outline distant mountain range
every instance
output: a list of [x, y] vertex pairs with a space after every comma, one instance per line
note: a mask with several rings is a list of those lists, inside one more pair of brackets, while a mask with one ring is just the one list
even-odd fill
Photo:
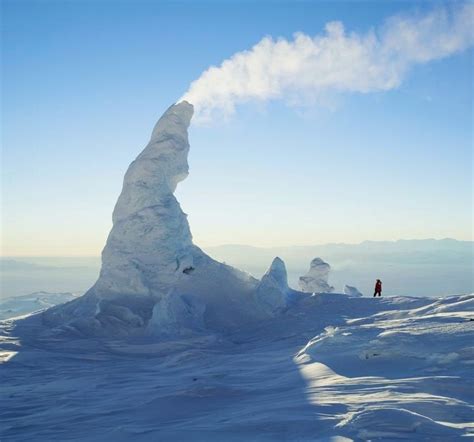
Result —
[[427, 296], [470, 292], [474, 291], [473, 271], [474, 265], [474, 241], [460, 241], [448, 238], [440, 240], [433, 239], [386, 241], [367, 241], [357, 244], [334, 243], [321, 245], [276, 247], [267, 248], [233, 244], [205, 248], [206, 252], [216, 259], [238, 267], [260, 277], [266, 270], [276, 255], [285, 261], [289, 274], [290, 283], [296, 286], [298, 277], [307, 271], [310, 261], [315, 257], [320, 257], [330, 264], [332, 268], [329, 282], [340, 290], [344, 284], [354, 285], [367, 294], [372, 291], [374, 278], [382, 278], [387, 293], [421, 295]]
[[11, 271], [30, 271], [41, 270], [54, 269], [54, 267], [40, 265], [28, 262], [19, 261], [12, 259], [8, 259], [2, 258], [0, 261], [0, 269], [2, 272]]
[[[313, 257], [321, 257], [333, 267], [329, 277], [329, 283], [341, 291], [345, 284], [355, 286], [365, 294], [370, 295], [373, 288], [374, 278], [381, 278], [384, 284], [384, 294], [393, 294], [427, 296], [467, 293], [474, 292], [474, 242], [470, 241], [424, 239], [420, 240], [376, 241], [365, 241], [359, 244], [343, 244], [339, 243], [304, 246], [270, 247], [257, 247], [245, 245], [233, 244], [204, 248], [207, 253], [214, 258], [232, 265], [259, 277], [265, 273], [274, 257], [278, 256], [285, 261], [289, 276], [290, 285], [296, 288], [299, 276], [305, 274]], [[55, 257], [41, 258], [15, 257], [0, 259], [1, 297], [22, 295], [40, 290], [52, 292], [70, 292], [81, 293], [88, 289], [96, 281], [100, 266], [100, 257]]]
[[359, 258], [370, 259], [376, 261], [381, 260], [389, 262], [402, 260], [407, 263], [445, 263], [446, 261], [463, 263], [474, 261], [474, 241], [460, 241], [448, 238], [440, 240], [433, 239], [386, 241], [367, 241], [357, 244], [331, 243], [321, 245], [274, 247], [257, 247], [245, 245], [233, 244], [204, 248], [207, 252], [217, 259], [225, 259], [244, 263], [250, 261], [261, 264], [268, 263], [273, 257], [278, 256], [288, 260], [292, 264], [308, 264], [311, 259], [318, 256], [328, 261], [332, 259], [338, 260]]

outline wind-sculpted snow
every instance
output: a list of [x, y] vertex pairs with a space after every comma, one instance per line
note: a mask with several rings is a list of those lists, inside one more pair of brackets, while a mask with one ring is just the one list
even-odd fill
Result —
[[[383, 311], [369, 316], [347, 320], [343, 325], [326, 327], [324, 331], [309, 341], [297, 356], [303, 372], [313, 366], [324, 365], [332, 369], [339, 385], [336, 389], [331, 381], [324, 381], [317, 386], [327, 385], [329, 389], [340, 390], [338, 396], [351, 410], [336, 427], [361, 440], [379, 439], [384, 440], [459, 440], [463, 434], [471, 431], [474, 419], [474, 407], [472, 401], [474, 394], [474, 347], [474, 295], [444, 297], [417, 307], [413, 298], [414, 307]], [[324, 402], [324, 398], [318, 397], [318, 402]]]
[[[297, 441], [425, 441], [440, 442], [470, 440], [474, 435], [473, 377], [474, 295], [456, 296], [435, 299], [403, 297], [391, 298], [354, 297], [333, 293], [296, 297], [284, 314], [248, 324], [225, 335], [205, 332], [191, 336], [170, 335], [165, 339], [87, 339], [70, 337], [66, 340], [38, 334], [42, 327], [38, 314], [30, 322], [6, 321], [0, 324], [0, 343], [2, 391], [0, 398], [0, 439], [7, 441], [33, 440], [38, 441], [64, 440], [93, 441], [272, 441], [276, 440]], [[267, 275], [275, 275], [276, 287], [284, 286], [282, 267], [278, 260]]]

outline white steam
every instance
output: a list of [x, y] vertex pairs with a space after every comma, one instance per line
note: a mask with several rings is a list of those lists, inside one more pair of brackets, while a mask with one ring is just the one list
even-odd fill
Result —
[[298, 103], [313, 104], [326, 92], [355, 92], [364, 93], [389, 90], [399, 86], [408, 70], [415, 65], [442, 58], [467, 48], [474, 43], [474, 3], [468, 2], [450, 9], [437, 9], [426, 15], [414, 17], [395, 16], [391, 18], [377, 31], [373, 30], [364, 35], [346, 33], [342, 22], [331, 22], [326, 25], [324, 34], [312, 37], [301, 33], [295, 33], [293, 40], [264, 38], [249, 50], [236, 53], [217, 67], [211, 66], [196, 80], [192, 82], [188, 91], [180, 100], [187, 100], [195, 106], [195, 121], [208, 121], [217, 116], [229, 116], [234, 112], [236, 104], [252, 100], [262, 101], [279, 98], [293, 104]]

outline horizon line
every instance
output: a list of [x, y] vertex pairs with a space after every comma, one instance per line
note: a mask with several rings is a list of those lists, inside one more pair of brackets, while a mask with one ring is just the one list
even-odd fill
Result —
[[[251, 248], [269, 250], [281, 248], [301, 248], [310, 247], [335, 246], [358, 246], [367, 243], [387, 243], [410, 242], [437, 241], [435, 242], [449, 241], [474, 243], [474, 239], [458, 239], [450, 237], [445, 237], [443, 238], [427, 238], [405, 239], [403, 238], [395, 240], [365, 240], [354, 243], [339, 242], [317, 243], [302, 245], [294, 245], [260, 246], [250, 244], [234, 243], [226, 243], [215, 245], [198, 245], [199, 248], [208, 249], [223, 247], [247, 247]], [[6, 255], [0, 254], [0, 259], [17, 258], [97, 258], [101, 258], [101, 253], [97, 254], [71, 255], [62, 255], [28, 254], [23, 255], [17, 254], [11, 255]]]

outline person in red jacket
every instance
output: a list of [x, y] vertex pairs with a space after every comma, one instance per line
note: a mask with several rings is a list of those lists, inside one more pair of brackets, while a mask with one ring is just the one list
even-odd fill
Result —
[[380, 279], [377, 279], [376, 281], [374, 295], [372, 296], [376, 297], [378, 293], [379, 298], [380, 297], [382, 292], [382, 283]]

